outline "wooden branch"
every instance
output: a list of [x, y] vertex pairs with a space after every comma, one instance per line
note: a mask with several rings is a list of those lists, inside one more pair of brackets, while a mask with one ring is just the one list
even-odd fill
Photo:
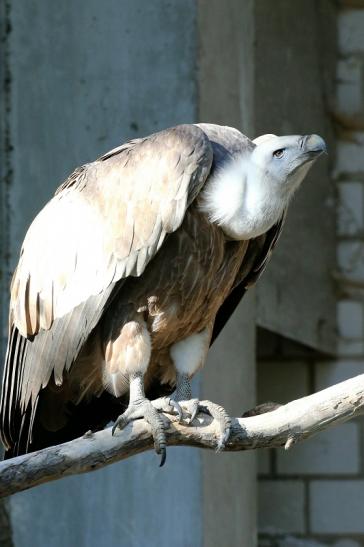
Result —
[[[271, 412], [247, 418], [236, 418], [232, 420], [232, 432], [225, 451], [239, 451], [252, 449], [283, 446], [287, 449], [296, 443], [332, 425], [346, 421], [364, 412], [364, 374], [363, 374], [309, 396], [291, 402]], [[88, 434], [73, 441], [14, 458], [0, 463], [0, 498], [49, 481], [57, 480], [65, 476], [92, 471], [153, 448], [153, 442], [148, 424], [140, 419], [112, 438], [111, 428], [92, 434]], [[182, 445], [213, 449], [216, 447], [218, 431], [216, 424], [209, 416], [200, 414], [196, 419], [193, 426], [186, 426], [166, 417], [166, 427], [167, 441], [169, 445]]]

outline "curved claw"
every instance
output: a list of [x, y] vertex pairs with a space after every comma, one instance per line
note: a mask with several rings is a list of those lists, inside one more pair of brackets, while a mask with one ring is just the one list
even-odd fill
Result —
[[214, 420], [216, 420], [220, 430], [219, 438], [216, 450], [218, 452], [223, 450], [229, 438], [231, 430], [231, 419], [223, 407], [209, 401], [205, 401], [201, 402], [197, 399], [190, 399], [190, 400], [182, 402], [182, 406], [187, 408], [190, 412], [191, 416], [188, 423], [191, 424], [199, 412], [211, 415]]
[[144, 418], [151, 428], [154, 441], [154, 446], [157, 453], [161, 455], [161, 459], [160, 466], [164, 465], [166, 458], [166, 439], [163, 422], [157, 411], [148, 399], [143, 399], [130, 404], [123, 414], [120, 415], [116, 420], [112, 428], [112, 435], [114, 435], [117, 428], [122, 429], [131, 422], [137, 419]]
[[114, 436], [116, 430], [119, 425], [118, 422], [118, 420], [116, 420], [112, 427], [112, 436]]
[[209, 401], [204, 401], [204, 405], [208, 412], [218, 423], [221, 431], [221, 435], [217, 447], [217, 452], [222, 451], [225, 447], [225, 445], [229, 438], [231, 430], [231, 419], [224, 408], [216, 404]]
[[191, 401], [193, 401], [192, 411], [191, 416], [189, 420], [189, 424], [191, 424], [193, 422], [197, 415], [199, 411], [199, 401], [196, 399]]
[[183, 418], [183, 411], [179, 403], [176, 401], [172, 399], [169, 400], [170, 407], [171, 405], [176, 412], [178, 417], [178, 423], [181, 423]]
[[179, 403], [175, 400], [169, 397], [161, 397], [151, 402], [154, 408], [159, 412], [176, 415], [178, 416], [178, 422], [181, 423], [183, 416], [183, 410]]
[[122, 430], [129, 422], [129, 421], [126, 415], [127, 411], [126, 411], [118, 417], [114, 423], [112, 429], [112, 436], [114, 436], [116, 429], [118, 429]]
[[220, 451], [224, 450], [226, 444], [229, 438], [231, 429], [230, 427], [227, 427], [225, 430], [224, 434], [220, 437], [216, 450], [216, 452], [220, 452]]
[[164, 448], [166, 447], [162, 448], [160, 452], [161, 456], [161, 460], [159, 466], [160, 467], [161, 467], [165, 464], [166, 458], [166, 448]]

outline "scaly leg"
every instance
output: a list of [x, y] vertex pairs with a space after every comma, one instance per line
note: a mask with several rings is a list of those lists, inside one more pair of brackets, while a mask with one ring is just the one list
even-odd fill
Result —
[[217, 447], [217, 451], [222, 451], [230, 435], [231, 425], [231, 419], [223, 407], [210, 401], [205, 401], [201, 402], [196, 398], [191, 398], [191, 386], [190, 379], [185, 374], [177, 374], [177, 380], [175, 398], [181, 405], [183, 409], [188, 411], [190, 415], [188, 423], [191, 425], [199, 412], [210, 414], [217, 423], [220, 431], [219, 439]]
[[125, 412], [118, 417], [112, 429], [113, 435], [117, 428], [121, 429], [136, 419], [144, 418], [151, 426], [156, 452], [161, 455], [161, 465], [165, 463], [166, 453], [166, 441], [162, 417], [145, 396], [144, 385], [144, 376], [150, 363], [151, 351], [151, 340], [145, 321], [141, 315], [136, 315], [120, 327], [114, 319], [117, 314], [112, 314], [109, 320], [107, 336], [105, 347], [105, 367], [103, 373], [104, 383], [109, 392], [118, 397], [125, 393], [126, 385], [129, 384], [129, 404]]
[[[217, 451], [223, 450], [230, 434], [231, 426], [231, 419], [223, 407], [212, 402], [208, 401], [201, 402], [196, 398], [191, 398], [191, 377], [199, 370], [206, 359], [211, 335], [211, 329], [206, 329], [187, 338], [173, 345], [170, 351], [176, 370], [176, 389], [172, 397], [161, 398], [153, 401], [153, 405], [160, 411], [170, 413], [174, 413], [177, 404], [183, 412], [187, 410], [190, 416], [187, 423], [191, 424], [199, 412], [210, 414], [218, 424], [220, 432]], [[178, 413], [181, 421], [181, 415], [179, 411]]]
[[180, 405], [178, 401], [183, 401], [191, 399], [191, 386], [190, 379], [185, 375], [180, 375], [177, 371], [176, 378], [176, 388], [172, 395], [173, 396], [167, 396], [161, 397], [152, 401], [153, 406], [160, 412], [168, 414], [177, 415], [178, 417], [178, 422], [181, 423], [184, 419], [183, 410]]
[[122, 429], [131, 422], [137, 419], [143, 418], [148, 422], [151, 427], [154, 440], [154, 444], [156, 452], [161, 455], [160, 467], [165, 463], [166, 455], [166, 440], [163, 421], [159, 413], [149, 400], [145, 396], [143, 380], [143, 375], [139, 373], [135, 373], [130, 378], [130, 393], [129, 404], [125, 412], [118, 417], [113, 426], [112, 431], [113, 436], [117, 428]]

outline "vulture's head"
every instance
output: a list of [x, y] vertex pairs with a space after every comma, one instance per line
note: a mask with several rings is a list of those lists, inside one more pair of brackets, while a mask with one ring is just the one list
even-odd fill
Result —
[[298, 187], [314, 162], [326, 149], [325, 141], [319, 136], [314, 134], [302, 136], [297, 135], [289, 136], [279, 136], [268, 134], [259, 137], [253, 141], [256, 146], [252, 154], [251, 159], [252, 164], [262, 170], [262, 176], [266, 176], [269, 184], [282, 188], [283, 193], [291, 195]]
[[283, 215], [292, 196], [317, 158], [326, 150], [325, 141], [319, 136], [314, 134], [303, 136], [294, 135], [288, 136], [278, 136], [270, 134], [260, 136], [253, 141], [255, 146], [241, 154], [237, 154], [213, 172], [202, 194], [202, 209], [208, 214], [210, 221], [218, 223], [228, 237], [239, 240], [257, 237], [271, 228]]

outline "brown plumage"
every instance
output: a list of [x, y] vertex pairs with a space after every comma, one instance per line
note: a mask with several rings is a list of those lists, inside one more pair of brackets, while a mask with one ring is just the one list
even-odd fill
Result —
[[171, 392], [175, 386], [176, 374], [169, 350], [173, 344], [204, 329], [208, 332], [207, 343], [218, 335], [248, 286], [255, 282], [264, 267], [281, 229], [282, 218], [263, 234], [253, 239], [236, 241], [226, 237], [219, 226], [210, 222], [200, 206], [199, 194], [210, 174], [236, 155], [253, 150], [254, 144], [235, 129], [204, 125], [187, 125], [176, 127], [120, 146], [97, 160], [76, 170], [57, 191], [53, 198], [34, 220], [26, 236], [12, 283], [9, 319], [9, 337], [2, 390], [0, 434], [7, 451], [7, 457], [74, 438], [88, 430], [102, 427], [117, 416], [127, 399], [131, 363], [144, 361], [146, 394], [152, 397]]

